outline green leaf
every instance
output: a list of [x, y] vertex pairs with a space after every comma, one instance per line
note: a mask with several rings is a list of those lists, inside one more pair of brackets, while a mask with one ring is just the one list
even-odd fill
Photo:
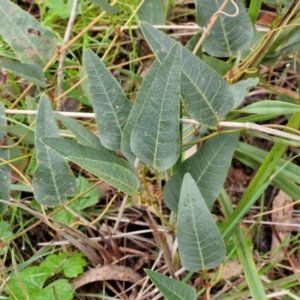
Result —
[[144, 0], [144, 1], [137, 13], [138, 17], [140, 21], [145, 21], [151, 24], [156, 25], [164, 25], [165, 23], [165, 15], [162, 1], [160, 0]]
[[249, 78], [245, 80], [242, 80], [231, 85], [229, 87], [233, 95], [234, 99], [234, 103], [232, 109], [234, 109], [238, 107], [242, 102], [247, 94], [249, 93], [249, 89], [255, 86], [256, 86], [259, 81], [259, 79], [257, 78]]
[[[4, 200], [8, 202], [10, 201], [10, 194], [11, 174], [11, 170], [9, 166], [10, 165], [5, 164], [5, 161], [9, 161], [10, 157], [9, 149], [6, 149], [2, 147], [0, 147], [0, 158], [2, 159], [0, 162], [1, 163], [0, 168], [0, 183], [1, 181], [0, 190], [0, 199]], [[6, 126], [5, 112], [5, 108], [3, 104], [1, 102], [0, 105], [0, 126]], [[7, 132], [0, 127], [0, 141], [1, 145], [6, 146], [7, 146]], [[2, 202], [0, 204], [0, 215], [2, 215], [5, 211], [8, 205]]]
[[272, 114], [281, 115], [300, 112], [300, 108], [299, 105], [290, 103], [272, 100], [264, 100], [262, 101], [256, 102], [249, 105], [245, 107], [240, 110], [239, 111], [247, 113], [262, 114]]
[[112, 6], [104, 0], [89, 0], [89, 2], [90, 2], [97, 5], [97, 6], [101, 8], [109, 14], [112, 15], [118, 13], [119, 11], [118, 9]]
[[[44, 2], [43, 3], [44, 6], [50, 9], [46, 12], [49, 16], [52, 15], [52, 17], [58, 17], [62, 19], [70, 18], [74, 0], [66, 0], [68, 1], [62, 0], [53, 0]], [[77, 16], [81, 14], [82, 12], [82, 8], [83, 4], [80, 0], [79, 3], [77, 10]]]
[[255, 0], [250, 2], [248, 10], [248, 14], [252, 24], [255, 25], [256, 22], [259, 15], [261, 6], [262, 4], [262, 0]]
[[[68, 281], [64, 279], [60, 279], [53, 282], [43, 289], [43, 287], [46, 281], [52, 274], [45, 268], [41, 266], [36, 266], [32, 267], [28, 267], [17, 274], [13, 276], [7, 285], [6, 292], [10, 295], [9, 299], [14, 300], [16, 299], [16, 294], [18, 300], [58, 300], [69, 300], [73, 299], [72, 288]], [[13, 295], [10, 294], [11, 290], [13, 293]], [[58, 298], [54, 296], [58, 296]]]
[[[235, 154], [235, 155], [238, 154], [242, 155], [247, 161], [248, 158], [256, 161], [258, 165], [261, 165], [265, 159], [268, 153], [268, 152], [251, 145], [243, 142], [238, 142], [236, 147]], [[286, 163], [287, 161], [285, 159], [281, 158], [278, 162], [279, 163], [275, 166], [275, 170], [277, 170], [284, 165], [286, 165], [282, 171], [274, 179], [278, 178], [278, 177], [283, 175], [287, 177], [289, 179], [296, 182], [299, 186], [300, 182], [300, 167], [293, 163], [289, 163], [287, 166]], [[246, 165], [248, 165], [247, 162]]]
[[[9, 291], [13, 291], [14, 295], [18, 296], [17, 300], [27, 300], [29, 295], [31, 299], [38, 299], [38, 296], [42, 294], [42, 288], [47, 279], [51, 274], [48, 270], [39, 266], [32, 267], [28, 267], [12, 277], [9, 281], [6, 290], [9, 294]], [[11, 297], [10, 299], [16, 299]]]
[[217, 58], [207, 55], [203, 55], [203, 57], [202, 59], [204, 63], [215, 71], [222, 77], [224, 77], [231, 68], [230, 64], [229, 63]]
[[40, 264], [40, 267], [48, 270], [49, 274], [57, 274], [63, 271], [63, 264], [68, 258], [69, 253], [65, 252], [63, 252], [57, 255], [57, 254], [48, 255], [44, 261]]
[[[0, 242], [2, 245], [0, 248], [0, 255], [5, 255], [6, 251], [7, 253], [9, 243], [7, 243], [12, 237], [13, 239], [14, 234], [10, 231], [11, 227], [9, 223], [5, 221], [0, 221]], [[0, 203], [1, 206], [3, 204], [1, 203]]]
[[83, 258], [81, 253], [76, 253], [70, 257], [63, 265], [64, 275], [69, 278], [73, 278], [78, 276], [79, 274], [83, 273], [83, 266], [84, 268], [87, 264], [86, 260]]
[[0, 66], [4, 68], [13, 74], [21, 77], [38, 86], [42, 87], [46, 87], [48, 86], [45, 81], [44, 74], [42, 69], [39, 65], [33, 64], [28, 64], [16, 62], [5, 60], [0, 60]]
[[[231, 109], [233, 104], [233, 97], [227, 84], [217, 73], [207, 66], [197, 57], [184, 47], [182, 47], [182, 65], [181, 88], [181, 94], [184, 102], [185, 108], [192, 118], [205, 125], [214, 127], [223, 118], [224, 118]], [[161, 63], [176, 41], [165, 34], [159, 31], [149, 24], [142, 22], [141, 27], [143, 33], [152, 50]]]
[[0, 221], [0, 241], [7, 241], [13, 237], [15, 235], [10, 231], [11, 227], [9, 223], [5, 221]]
[[[265, 294], [265, 286], [262, 282], [255, 262], [254, 262], [252, 250], [249, 246], [245, 234], [240, 226], [238, 226], [235, 231], [233, 235], [234, 243], [237, 250], [240, 262], [241, 262], [248, 286], [252, 296], [251, 298], [254, 299], [266, 300], [267, 298]], [[223, 188], [220, 194], [220, 203], [222, 211], [225, 216], [226, 220], [232, 215], [233, 211], [231, 201]], [[241, 299], [241, 295], [240, 297], [235, 299]]]
[[87, 262], [82, 258], [82, 254], [80, 253], [75, 253], [74, 255], [70, 256], [70, 254], [66, 252], [63, 252], [59, 254], [58, 255], [54, 254], [47, 256], [47, 257], [44, 262], [40, 264], [40, 267], [42, 267], [48, 270], [50, 274], [57, 274], [63, 272], [65, 276], [71, 278], [71, 277], [75, 277], [82, 273], [83, 271], [83, 267], [86, 266]]
[[119, 84], [109, 71], [106, 68], [102, 61], [91, 50], [87, 49], [84, 54], [84, 56], [93, 105], [96, 117], [96, 121], [101, 143], [107, 148], [113, 150], [119, 150], [122, 132], [126, 122], [132, 106], [130, 102], [126, 97], [122, 89]]
[[70, 300], [74, 299], [73, 290], [72, 286], [68, 281], [67, 279], [58, 279], [51, 283], [45, 288], [44, 287], [43, 292], [48, 294], [52, 296], [49, 297], [41, 298], [35, 300]]
[[[100, 198], [101, 194], [99, 189], [94, 188], [68, 205], [68, 207], [69, 207], [79, 215], [82, 216], [85, 208], [93, 206], [98, 203]], [[69, 225], [76, 221], [77, 216], [73, 214], [67, 210], [63, 209], [54, 214], [53, 217], [55, 220], [60, 221], [64, 223]], [[90, 188], [93, 184], [94, 183], [90, 183], [87, 179], [82, 176], [80, 176], [76, 178], [77, 186], [77, 194], [80, 194]]]
[[176, 162], [179, 156], [179, 129], [180, 107], [180, 90], [181, 48], [179, 44], [175, 44], [160, 66], [149, 92], [149, 96], [142, 112], [133, 129], [130, 143], [132, 151], [141, 161], [146, 163], [158, 171], [163, 171], [173, 166]]
[[153, 85], [154, 83], [161, 65], [159, 61], [155, 60], [150, 68], [147, 73], [141, 85], [127, 121], [123, 131], [121, 142], [121, 150], [124, 156], [129, 160], [134, 163], [136, 157], [133, 153], [131, 149], [130, 142], [132, 131], [143, 112], [147, 109], [149, 103], [152, 96]]
[[33, 178], [33, 184], [34, 194], [38, 202], [43, 205], [55, 206], [60, 205], [66, 202], [68, 196], [73, 195], [76, 191], [76, 181], [74, 176], [64, 158], [54, 150], [50, 148], [40, 141], [42, 137], [59, 137], [59, 133], [55, 121], [48, 97], [44, 94], [40, 100], [36, 120], [36, 126], [35, 143], [37, 155], [37, 166]]
[[0, 125], [0, 130], [6, 131], [10, 134], [18, 138], [21, 138], [22, 136], [22, 142], [26, 143], [27, 144], [34, 145], [34, 133], [32, 129], [21, 125]]
[[200, 269], [210, 269], [216, 267], [224, 260], [226, 253], [226, 249], [225, 244], [210, 212], [195, 182], [189, 173], [185, 174], [181, 188], [178, 212], [177, 233], [179, 254], [182, 264], [188, 271], [196, 271]]
[[8, 0], [1, 0], [0, 11], [1, 18], [0, 19], [0, 34], [3, 38], [12, 48], [20, 61], [26, 63], [31, 63], [36, 64], [42, 67], [46, 65], [51, 58], [56, 55], [57, 42], [54, 35], [39, 23], [35, 18], [15, 4]]
[[178, 169], [165, 185], [163, 192], [166, 205], [173, 211], [177, 211], [181, 186], [183, 178], [186, 173], [190, 173], [194, 179], [204, 198], [207, 206], [211, 209], [225, 181], [239, 135], [238, 133], [232, 133], [228, 134], [221, 134], [206, 141], [196, 153], [182, 163]]
[[97, 176], [118, 189], [129, 195], [133, 196], [137, 195], [139, 187], [139, 178], [136, 169], [129, 163], [117, 157], [91, 147], [83, 146], [72, 141], [59, 139], [45, 138], [42, 141], [60, 153], [68, 159], [90, 172]]
[[[83, 210], [88, 207], [90, 207], [98, 203], [101, 196], [101, 194], [100, 189], [95, 188], [87, 192], [77, 200], [73, 202], [70, 206], [71, 207], [76, 211], [79, 213]], [[82, 176], [79, 176], [77, 179], [78, 184], [77, 182], [78, 189], [77, 194], [80, 194], [90, 188], [94, 183], [89, 181], [89, 180]], [[75, 203], [75, 205], [72, 204]]]
[[[242, 0], [235, 1], [238, 8], [238, 13], [235, 6], [230, 2], [228, 3], [223, 11], [232, 16], [227, 16], [223, 14], [219, 15], [215, 23], [212, 27], [203, 44], [204, 50], [212, 56], [221, 57], [229, 57], [239, 51], [246, 49], [253, 36], [253, 27], [250, 20]], [[200, 27], [207, 27], [209, 21], [213, 15], [213, 14], [217, 12], [224, 1], [220, 0], [210, 1], [212, 0], [195, 0], [198, 23]]]
[[61, 121], [75, 136], [80, 143], [86, 146], [88, 146], [93, 147], [102, 151], [106, 151], [110, 153], [111, 154], [115, 154], [115, 152], [109, 150], [102, 145], [98, 137], [81, 125], [76, 121], [71, 118], [70, 118], [59, 113], [55, 113], [55, 117]]
[[145, 269], [145, 271], [155, 285], [163, 294], [163, 295], [169, 299], [176, 300], [196, 300], [197, 296], [193, 288], [190, 286], [182, 282], [175, 280], [164, 275], [150, 270], [149, 269]]

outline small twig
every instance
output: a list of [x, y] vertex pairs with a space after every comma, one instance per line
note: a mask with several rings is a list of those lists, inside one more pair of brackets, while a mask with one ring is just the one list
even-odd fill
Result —
[[[170, 25], [152, 25], [154, 28], [159, 29], [166, 29], [181, 30], [179, 29], [186, 30], [190, 30], [188, 29], [195, 30], [199, 30], [201, 27], [195, 23], [188, 23], [184, 25], [174, 25], [176, 24]], [[91, 28], [91, 31], [104, 31], [108, 29], [110, 27], [108, 26], [95, 26]], [[129, 30], [127, 29], [135, 30], [140, 28], [140, 26], [138, 25], [126, 25], [122, 26], [123, 31], [124, 30]]]
[[[292, 134], [264, 126], [249, 122], [241, 123], [243, 122], [222, 122], [217, 123], [219, 127], [227, 127], [245, 129], [252, 130], [269, 134], [280, 137], [286, 138], [297, 141], [300, 141], [300, 136], [298, 135]], [[72, 117], [83, 118], [95, 118], [95, 114], [93, 113], [68, 112], [58, 112], [66, 116]], [[6, 109], [6, 114], [15, 114], [32, 115], [36, 115], [37, 111], [35, 110], [18, 110]], [[202, 124], [196, 120], [190, 119], [180, 119], [180, 122], [184, 124], [192, 124], [197, 125]]]
[[[74, 25], [80, 0], [74, 0], [70, 16], [65, 34], [64, 39], [64, 46], [69, 41], [71, 34], [72, 29]], [[64, 69], [64, 65], [66, 54], [66, 52], [62, 52], [60, 56], [59, 61], [57, 77], [57, 83], [58, 95], [64, 94], [63, 93], [63, 81]], [[63, 109], [62, 100], [58, 100], [56, 104], [56, 110], [58, 111], [62, 111]]]
[[[270, 128], [264, 126], [249, 122], [242, 123], [240, 122], [219, 122], [218, 125], [220, 127], [225, 127], [238, 128], [252, 130], [269, 134], [294, 140], [296, 141], [300, 141], [300, 136], [292, 134], [278, 130]], [[188, 119], [180, 119], [181, 122], [187, 124], [201, 124], [197, 121]]]
[[[109, 235], [101, 237], [98, 237], [88, 238], [92, 241], [101, 242], [99, 241], [114, 239], [129, 238], [127, 237], [141, 235], [146, 234], [153, 233], [153, 230], [151, 229], [146, 229], [144, 230], [139, 230], [131, 232], [125, 233], [120, 233], [112, 235]], [[70, 242], [66, 240], [62, 241], [48, 242], [43, 242], [36, 244], [39, 246], [57, 246], [70, 245]], [[160, 232], [165, 232], [165, 229], [161, 228], [156, 229]], [[6, 203], [8, 203], [3, 200], [0, 200], [0, 202]]]
[[293, 206], [299, 203], [300, 201], [300, 199], [296, 201], [289, 204], [276, 209], [273, 209], [269, 211], [262, 213], [257, 214], [253, 216], [250, 217], [253, 218], [253, 219], [259, 217], [266, 215], [271, 214], [274, 212], [278, 211], [283, 210], [291, 206]]
[[[277, 222], [265, 221], [246, 220], [241, 221], [244, 223], [251, 224], [266, 225], [283, 226], [296, 228], [300, 228], [300, 224], [294, 223]], [[295, 231], [300, 231], [300, 230], [296, 230], [295, 228]]]
[[[59, 111], [57, 112], [66, 116], [78, 118], [95, 118], [95, 114], [93, 113], [89, 113], [71, 112], [61, 112]], [[7, 109], [6, 112], [6, 114], [23, 115], [36, 115], [38, 111], [34, 110], [21, 110]], [[56, 112], [55, 110], [54, 113]]]
[[[184, 25], [178, 25], [174, 24], [170, 25], [152, 25], [153, 27], [157, 29], [168, 30], [172, 29], [173, 30], [202, 30], [204, 29], [197, 24], [195, 23], [187, 23]], [[111, 27], [109, 26], [94, 26], [89, 30], [98, 32], [101, 31], [105, 31]], [[123, 31], [124, 30], [135, 30], [140, 29], [140, 25], [132, 25], [127, 26], [122, 26]], [[264, 26], [260, 25], [255, 25], [256, 30], [262, 32], [268, 32], [271, 30], [270, 29]], [[184, 32], [186, 33], [181, 33], [184, 34], [188, 34], [188, 32]], [[195, 31], [191, 33], [195, 34]], [[229, 15], [232, 16], [234, 15]]]

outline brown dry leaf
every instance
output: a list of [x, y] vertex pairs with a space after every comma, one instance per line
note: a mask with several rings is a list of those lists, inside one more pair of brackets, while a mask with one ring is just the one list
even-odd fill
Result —
[[83, 274], [77, 278], [71, 283], [74, 290], [75, 290], [84, 285], [92, 282], [109, 280], [126, 281], [140, 285], [144, 282], [141, 281], [142, 278], [140, 274], [136, 272], [132, 269], [124, 266], [116, 265], [107, 265], [91, 269]]
[[[293, 218], [292, 213], [293, 215], [293, 207], [291, 204], [293, 203], [293, 199], [283, 191], [280, 191], [273, 201], [273, 205], [272, 220], [273, 222], [282, 223], [300, 223], [300, 218]], [[287, 245], [292, 231], [296, 231], [298, 230], [294, 227], [283, 225], [275, 225], [275, 229], [282, 242], [284, 240]], [[280, 243], [274, 231], [272, 235], [272, 239], [271, 252], [272, 250], [271, 259], [272, 261], [276, 261], [281, 260], [284, 256], [284, 250], [276, 251]]]
[[276, 19], [276, 14], [271, 12], [267, 12], [263, 13], [257, 21], [257, 24], [260, 25], [268, 26], [269, 25]]
[[6, 83], [7, 77], [5, 73], [3, 73], [0, 69], [0, 86], [2, 86]]
[[222, 279], [226, 280], [230, 280], [233, 277], [237, 276], [242, 273], [243, 269], [241, 263], [236, 259], [234, 260], [232, 260], [228, 261], [224, 267], [222, 274]]

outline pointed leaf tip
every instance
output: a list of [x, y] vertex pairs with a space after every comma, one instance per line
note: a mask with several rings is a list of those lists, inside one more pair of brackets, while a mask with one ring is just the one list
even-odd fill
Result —
[[238, 133], [230, 133], [228, 134], [221, 134], [204, 142], [201, 148], [193, 155], [183, 162], [177, 170], [166, 183], [163, 192], [166, 205], [172, 210], [177, 212], [178, 208], [180, 189], [183, 178], [186, 173], [190, 173], [194, 179], [204, 198], [210, 210], [213, 206], [214, 202], [220, 192], [226, 178], [231, 162], [234, 151], [235, 150], [239, 135]]
[[[223, 78], [210, 68], [186, 48], [181, 46], [182, 48], [182, 65], [181, 88], [181, 93], [185, 108], [192, 118], [198, 121], [202, 124], [212, 127], [216, 126], [218, 122], [226, 116], [233, 106], [233, 97], [227, 84], [223, 79]], [[161, 62], [169, 52], [173, 45], [177, 42], [172, 38], [156, 29], [146, 22], [141, 22], [141, 28], [144, 36], [156, 57]]]
[[132, 131], [130, 144], [133, 152], [140, 160], [148, 164], [155, 169], [159, 171], [163, 171], [173, 166], [179, 157], [179, 126], [180, 104], [181, 48], [177, 42], [162, 62], [156, 74], [156, 76], [149, 91], [149, 96], [142, 112]]
[[185, 174], [181, 188], [178, 212], [178, 216], [177, 231], [179, 255], [183, 266], [190, 271], [196, 271], [200, 269], [210, 269], [216, 267], [224, 260], [226, 253], [226, 249], [225, 244], [212, 216], [194, 180], [191, 175], [188, 173]]
[[88, 48], [84, 54], [84, 56], [89, 83], [93, 105], [96, 117], [96, 121], [99, 134], [102, 145], [111, 150], [119, 150], [120, 148], [121, 138], [125, 124], [129, 115], [132, 105], [125, 95], [120, 85], [107, 69], [104, 64], [96, 54]]
[[55, 137], [59, 138], [59, 133], [55, 121], [50, 102], [47, 96], [43, 95], [40, 100], [36, 119], [35, 142], [37, 161], [37, 166], [33, 178], [33, 184], [34, 194], [38, 202], [44, 205], [55, 206], [60, 205], [67, 201], [67, 197], [74, 194], [76, 191], [76, 181], [74, 175], [63, 157], [58, 153], [44, 144], [40, 139], [44, 137]]

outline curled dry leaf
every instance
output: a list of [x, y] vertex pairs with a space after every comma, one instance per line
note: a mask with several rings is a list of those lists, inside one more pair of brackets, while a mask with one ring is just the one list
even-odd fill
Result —
[[[293, 203], [293, 199], [288, 195], [281, 190], [275, 198], [274, 197], [273, 204], [272, 221], [278, 223], [282, 223], [282, 225], [275, 225], [274, 227], [277, 232], [280, 239], [286, 245], [288, 245], [290, 237], [292, 231], [297, 231], [297, 227], [292, 227], [287, 224], [286, 225], [283, 223], [290, 223], [300, 224], [300, 218], [293, 217], [293, 205], [290, 205]], [[276, 261], [281, 260], [284, 256], [284, 252], [281, 248], [279, 251], [277, 250], [280, 243], [274, 231], [272, 237], [272, 244], [271, 249], [272, 253], [271, 258], [272, 261]]]
[[236, 259], [232, 260], [231, 260], [226, 263], [223, 270], [222, 277], [223, 280], [229, 280], [233, 277], [235, 277], [242, 273], [243, 269], [241, 263]]
[[0, 86], [3, 86], [6, 82], [7, 77], [6, 74], [1, 71], [1, 68], [0, 70]]
[[122, 281], [126, 281], [140, 285], [144, 282], [141, 281], [142, 278], [140, 274], [136, 272], [132, 269], [124, 266], [114, 265], [107, 265], [91, 269], [72, 281], [72, 286], [74, 290], [75, 290], [84, 285], [93, 282], [98, 281], [113, 280]]

